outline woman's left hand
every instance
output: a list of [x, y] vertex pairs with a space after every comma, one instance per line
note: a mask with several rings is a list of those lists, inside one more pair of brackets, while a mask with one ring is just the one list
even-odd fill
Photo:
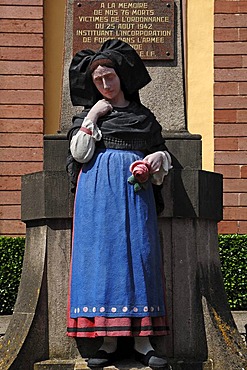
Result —
[[150, 163], [151, 167], [150, 173], [152, 174], [159, 171], [163, 163], [163, 153], [161, 152], [156, 152], [151, 154], [150, 154], [146, 156], [143, 160], [144, 160]]

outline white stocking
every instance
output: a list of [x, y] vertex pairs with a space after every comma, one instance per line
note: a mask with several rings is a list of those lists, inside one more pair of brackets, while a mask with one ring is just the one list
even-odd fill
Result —
[[155, 349], [152, 346], [150, 342], [149, 337], [135, 337], [134, 340], [134, 347], [136, 351], [145, 355], [146, 354], [150, 351]]
[[103, 350], [107, 352], [108, 353], [112, 353], [116, 351], [117, 347], [117, 337], [104, 337], [104, 340], [102, 345], [99, 350]]

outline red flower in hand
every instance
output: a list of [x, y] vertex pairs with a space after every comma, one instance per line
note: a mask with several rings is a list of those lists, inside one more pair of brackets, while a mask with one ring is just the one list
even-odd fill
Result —
[[136, 160], [138, 161], [133, 162], [130, 167], [130, 171], [137, 181], [137, 182], [141, 183], [145, 183], [148, 179], [150, 175], [150, 172], [151, 166], [149, 162], [141, 160]]

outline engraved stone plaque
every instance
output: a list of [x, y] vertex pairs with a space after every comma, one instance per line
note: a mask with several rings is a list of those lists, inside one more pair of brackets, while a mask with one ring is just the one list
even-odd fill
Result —
[[130, 44], [138, 53], [143, 60], [172, 60], [175, 58], [174, 53], [174, 0], [148, 0], [142, 1], [138, 0], [132, 1], [123, 1], [117, 0], [113, 1], [87, 0], [76, 0], [73, 5], [73, 54], [82, 49], [90, 49], [95, 50], [99, 49], [103, 42], [109, 39], [120, 39]]

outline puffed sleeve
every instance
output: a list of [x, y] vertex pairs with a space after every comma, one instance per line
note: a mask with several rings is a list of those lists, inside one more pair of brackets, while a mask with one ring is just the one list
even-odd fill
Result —
[[157, 185], [161, 185], [163, 183], [164, 177], [168, 174], [169, 170], [173, 168], [170, 154], [166, 151], [162, 151], [164, 152], [156, 152], [159, 153], [162, 157], [162, 164], [160, 168], [154, 173], [153, 174], [152, 179], [152, 183]]
[[161, 185], [165, 177], [168, 173], [172, 167], [173, 169], [171, 156], [165, 144], [165, 140], [162, 134], [162, 128], [151, 111], [148, 118], [152, 123], [151, 134], [150, 136], [151, 140], [151, 144], [149, 148], [148, 147], [148, 152], [151, 153], [144, 158], [145, 160], [154, 159], [154, 157], [159, 158], [161, 164], [159, 168], [154, 172], [152, 176], [152, 180], [153, 184], [157, 185]]
[[89, 119], [85, 117], [82, 124], [80, 128], [74, 136], [72, 136], [70, 143], [70, 150], [73, 157], [77, 162], [82, 163], [87, 163], [92, 157], [94, 153], [95, 149], [95, 142], [101, 140], [102, 136], [101, 132], [97, 125]]

